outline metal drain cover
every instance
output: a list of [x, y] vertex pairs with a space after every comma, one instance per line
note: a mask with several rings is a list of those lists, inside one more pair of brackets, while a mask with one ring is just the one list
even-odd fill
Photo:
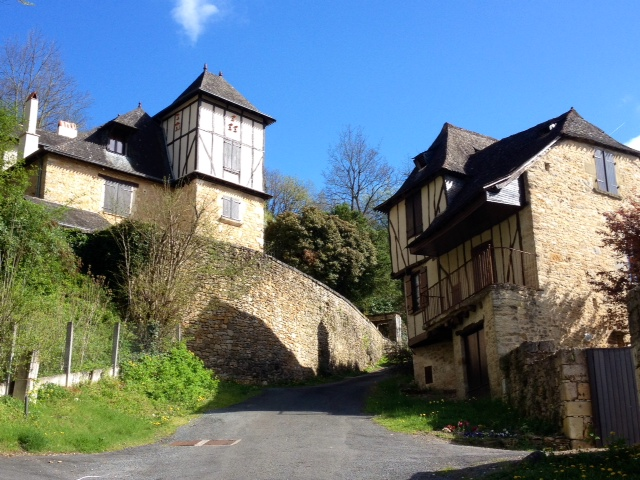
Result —
[[170, 446], [231, 446], [236, 444], [240, 441], [239, 439], [233, 440], [214, 440], [205, 439], [201, 440], [176, 441], [171, 443]]

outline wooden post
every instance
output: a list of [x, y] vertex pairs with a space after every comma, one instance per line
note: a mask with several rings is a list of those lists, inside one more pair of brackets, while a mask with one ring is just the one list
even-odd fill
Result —
[[67, 331], [65, 351], [64, 363], [66, 379], [65, 384], [66, 387], [69, 387], [71, 378], [72, 357], [73, 339], [73, 322], [68, 322], [67, 327]]
[[13, 362], [15, 354], [15, 350], [17, 339], [18, 325], [14, 323], [13, 332], [12, 343], [8, 361], [7, 377], [6, 379], [5, 394], [6, 396], [10, 395], [11, 391], [10, 384], [11, 386], [12, 377], [11, 370], [13, 366]]
[[113, 337], [112, 352], [112, 376], [116, 378], [117, 372], [118, 359], [119, 349], [119, 343], [121, 323], [119, 322], [114, 325]]

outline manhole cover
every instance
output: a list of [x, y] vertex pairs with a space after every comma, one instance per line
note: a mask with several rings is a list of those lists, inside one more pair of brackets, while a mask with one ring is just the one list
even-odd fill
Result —
[[229, 446], [237, 444], [240, 440], [239, 439], [233, 440], [212, 440], [205, 439], [201, 440], [177, 441], [170, 443], [171, 446]]

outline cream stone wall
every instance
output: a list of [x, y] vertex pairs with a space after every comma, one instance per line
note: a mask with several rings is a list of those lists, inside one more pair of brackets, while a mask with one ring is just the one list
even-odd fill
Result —
[[[539, 279], [541, 290], [534, 319], [544, 331], [539, 332], [542, 338], [556, 341], [560, 348], [610, 346], [609, 337], [614, 330], [628, 333], [626, 318], [613, 323], [607, 321], [602, 296], [594, 292], [588, 280], [598, 271], [615, 269], [620, 261], [610, 250], [601, 246], [601, 237], [598, 232], [605, 228], [603, 213], [617, 209], [624, 198], [632, 194], [640, 183], [640, 164], [638, 158], [615, 153], [616, 174], [621, 198], [596, 191], [594, 147], [587, 144], [564, 140], [559, 142], [535, 162], [527, 172], [528, 198], [530, 202], [534, 247], [537, 258]], [[585, 345], [585, 335], [593, 339]]]
[[[258, 197], [221, 185], [213, 185], [198, 179], [194, 181], [196, 186], [196, 201], [198, 205], [204, 206], [207, 212], [207, 217], [204, 223], [210, 230], [209, 234], [217, 239], [240, 246], [262, 251], [264, 246], [264, 201]], [[240, 222], [233, 221], [222, 217], [222, 200], [223, 196], [231, 197], [240, 201]]]
[[[132, 212], [136, 212], [136, 205], [146, 201], [151, 191], [158, 183], [134, 176], [110, 170], [99, 166], [52, 155], [48, 155], [43, 163], [41, 175], [34, 173], [34, 179], [40, 179], [39, 190], [43, 193], [42, 198], [48, 201], [100, 214], [111, 223], [116, 223], [123, 218], [103, 211], [105, 180], [100, 174], [116, 179], [138, 184], [134, 191]], [[31, 194], [35, 194], [37, 187], [34, 183]]]
[[[451, 341], [445, 341], [429, 345], [426, 347], [419, 347], [412, 349], [413, 353], [413, 358], [414, 378], [419, 388], [432, 388], [437, 390], [450, 391], [456, 391], [457, 387], [456, 376], [456, 369], [452, 360], [454, 357], [454, 349]], [[431, 367], [432, 371], [433, 383], [429, 384], [425, 384], [425, 367]]]
[[393, 349], [395, 344], [381, 335], [377, 328], [348, 301], [325, 285], [274, 258], [253, 250], [230, 247], [218, 255], [212, 262], [226, 262], [236, 270], [223, 276], [212, 275], [202, 277], [203, 290], [195, 297], [191, 315], [184, 331], [190, 349], [221, 377], [247, 383], [303, 380], [321, 373], [330, 373], [345, 370], [363, 370], [380, 360], [387, 349]]

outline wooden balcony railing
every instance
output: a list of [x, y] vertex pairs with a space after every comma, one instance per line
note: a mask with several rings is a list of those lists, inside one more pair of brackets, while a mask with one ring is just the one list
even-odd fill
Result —
[[425, 325], [429, 326], [437, 317], [459, 306], [462, 302], [489, 285], [500, 284], [509, 284], [525, 286], [534, 288], [538, 288], [536, 260], [534, 254], [510, 248], [488, 246], [487, 248], [475, 254], [472, 259], [443, 278], [436, 284], [429, 288], [426, 293]]

